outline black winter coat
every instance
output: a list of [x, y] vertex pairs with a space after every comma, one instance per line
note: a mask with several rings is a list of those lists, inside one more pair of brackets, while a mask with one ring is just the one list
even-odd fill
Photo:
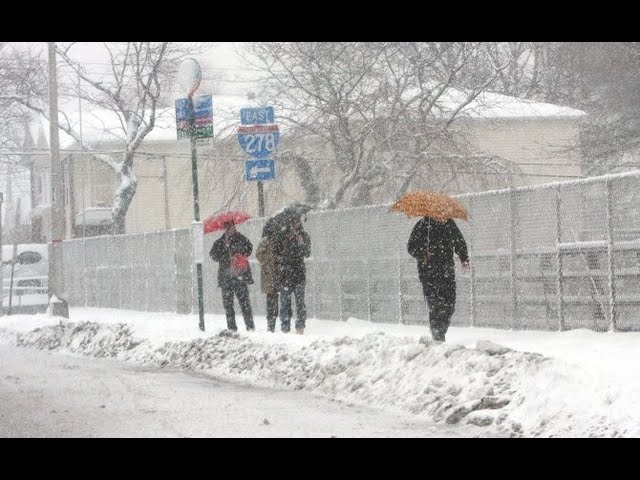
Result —
[[297, 233], [289, 229], [276, 237], [273, 248], [275, 264], [275, 274], [277, 286], [280, 289], [285, 287], [290, 288], [306, 283], [306, 270], [304, 259], [311, 255], [311, 243], [310, 236], [304, 231], [300, 231], [301, 242], [299, 242]]
[[249, 257], [251, 255], [253, 246], [247, 237], [236, 231], [232, 236], [228, 249], [224, 244], [225, 235], [221, 236], [218, 240], [215, 241], [209, 253], [210, 256], [214, 261], [219, 262], [218, 275], [218, 286], [224, 288], [234, 281], [240, 281], [251, 285], [253, 281], [250, 265], [246, 271], [241, 273], [232, 268], [231, 262], [234, 255], [239, 254]]
[[455, 280], [455, 274], [453, 254], [456, 253], [461, 261], [468, 261], [467, 245], [459, 229], [453, 220], [449, 220], [444, 223], [438, 222], [426, 216], [416, 224], [410, 236], [408, 247], [409, 254], [418, 260], [418, 273], [421, 281], [430, 280], [442, 280], [446, 279]]

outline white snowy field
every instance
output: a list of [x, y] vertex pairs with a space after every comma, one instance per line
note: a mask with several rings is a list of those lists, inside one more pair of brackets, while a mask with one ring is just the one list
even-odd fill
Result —
[[98, 357], [113, 357], [138, 364], [188, 369], [249, 384], [289, 389], [304, 389], [329, 398], [386, 410], [413, 414], [420, 418], [438, 423], [483, 425], [489, 436], [497, 433], [518, 436], [640, 437], [640, 333], [600, 333], [584, 330], [561, 332], [514, 331], [480, 328], [450, 328], [445, 345], [431, 343], [427, 327], [392, 324], [373, 324], [355, 319], [343, 322], [309, 319], [305, 336], [266, 332], [266, 319], [256, 316], [257, 332], [244, 332], [241, 316], [237, 318], [240, 331], [236, 335], [225, 332], [224, 316], [206, 315], [206, 333], [198, 330], [198, 316], [116, 310], [72, 308], [69, 322], [43, 314], [0, 317], [0, 342]]

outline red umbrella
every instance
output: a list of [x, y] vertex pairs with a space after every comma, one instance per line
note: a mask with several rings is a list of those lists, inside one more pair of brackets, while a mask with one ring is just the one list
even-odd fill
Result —
[[230, 211], [207, 217], [203, 222], [205, 235], [214, 231], [223, 230], [226, 223], [240, 224], [251, 218], [249, 214], [242, 212], [234, 211]]

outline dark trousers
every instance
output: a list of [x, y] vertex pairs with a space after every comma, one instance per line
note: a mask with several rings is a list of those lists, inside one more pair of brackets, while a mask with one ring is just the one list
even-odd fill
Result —
[[280, 290], [280, 297], [281, 303], [280, 307], [281, 317], [281, 328], [284, 333], [290, 331], [290, 321], [292, 316], [291, 295], [295, 297], [297, 320], [296, 318], [295, 329], [304, 329], [306, 322], [305, 288], [305, 284], [300, 284], [296, 286], [284, 288]]
[[441, 278], [439, 279], [421, 279], [423, 288], [423, 293], [428, 307], [430, 327], [433, 339], [437, 341], [445, 341], [445, 335], [450, 325], [451, 318], [455, 310], [456, 294], [456, 287], [455, 280], [447, 278]]
[[[277, 292], [267, 294], [267, 300], [266, 298], [267, 308], [267, 323], [268, 331], [273, 332], [275, 331], [276, 319], [278, 317], [279, 309], [279, 296], [278, 292]], [[292, 317], [291, 305], [289, 305], [288, 318]]]
[[227, 328], [233, 331], [237, 331], [237, 327], [235, 319], [234, 300], [234, 294], [237, 296], [243, 316], [245, 325], [248, 331], [255, 329], [252, 313], [248, 288], [247, 284], [243, 282], [234, 280], [225, 284], [222, 288], [223, 305], [225, 310], [227, 322]]

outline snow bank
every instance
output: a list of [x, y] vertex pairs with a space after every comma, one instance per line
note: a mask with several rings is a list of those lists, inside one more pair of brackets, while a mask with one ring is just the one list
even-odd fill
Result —
[[479, 340], [472, 349], [456, 343], [437, 344], [426, 337], [397, 336], [380, 331], [332, 338], [308, 338], [296, 336], [229, 333], [225, 330], [214, 336], [197, 335], [192, 338], [160, 342], [141, 337], [128, 324], [112, 322], [61, 322], [56, 325], [43, 325], [29, 331], [23, 326], [15, 332], [0, 333], [0, 340], [14, 342], [19, 345], [99, 357], [115, 357], [136, 363], [200, 371], [227, 379], [270, 387], [309, 390], [337, 400], [416, 414], [436, 422], [469, 423], [514, 436], [640, 436], [640, 409], [628, 393], [614, 385], [602, 384], [602, 376], [593, 376], [581, 367], [537, 353], [517, 351], [487, 340]]

